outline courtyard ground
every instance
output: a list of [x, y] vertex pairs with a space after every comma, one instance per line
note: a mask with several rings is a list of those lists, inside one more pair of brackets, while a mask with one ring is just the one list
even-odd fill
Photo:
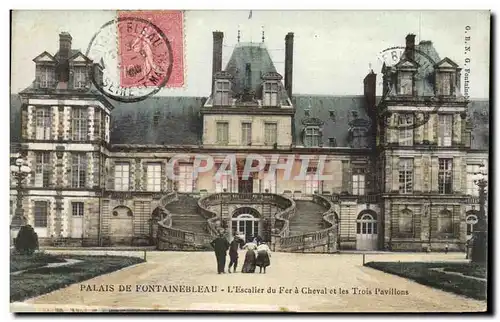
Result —
[[[450, 293], [419, 284], [410, 280], [363, 266], [363, 254], [313, 254], [273, 253], [267, 274], [216, 274], [215, 255], [211, 252], [163, 252], [149, 251], [147, 255], [147, 262], [104, 275], [19, 303], [11, 303], [11, 311], [54, 310], [93, 310], [207, 310], [268, 311], [358, 312], [476, 312], [486, 310], [486, 301], [481, 301]], [[442, 261], [465, 262], [463, 253], [378, 253], [366, 255], [365, 261]], [[143, 257], [143, 252], [89, 251], [62, 251], [63, 253], [104, 255], [109, 254]], [[174, 291], [167, 292], [163, 286], [181, 286], [192, 286], [195, 290], [214, 291], [210, 293], [198, 293]], [[119, 291], [120, 286], [130, 285], [130, 291]], [[240, 253], [241, 262], [245, 254]]]

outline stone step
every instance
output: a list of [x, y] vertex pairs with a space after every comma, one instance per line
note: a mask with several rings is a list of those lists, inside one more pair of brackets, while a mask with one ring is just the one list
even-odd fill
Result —
[[291, 235], [297, 235], [305, 233], [312, 232], [323, 229], [323, 214], [327, 209], [322, 206], [310, 201], [296, 200], [296, 212], [294, 216], [290, 221], [290, 231]]

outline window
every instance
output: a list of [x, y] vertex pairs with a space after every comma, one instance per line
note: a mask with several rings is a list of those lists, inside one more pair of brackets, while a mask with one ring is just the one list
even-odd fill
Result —
[[51, 117], [50, 108], [46, 107], [37, 107], [36, 110], [36, 139], [39, 140], [50, 140], [51, 138]]
[[307, 127], [305, 130], [305, 145], [309, 147], [315, 147], [319, 146], [320, 140], [320, 132], [318, 127]]
[[262, 192], [266, 193], [266, 188], [268, 191], [268, 193], [276, 193], [276, 175], [270, 175], [269, 172], [266, 172], [263, 179], [263, 187]]
[[216, 185], [215, 189], [217, 193], [224, 192], [224, 188], [226, 192], [230, 192], [232, 191], [231, 186], [231, 175], [227, 174], [225, 174], [223, 175], [218, 176], [219, 180], [216, 180]]
[[193, 190], [193, 166], [191, 165], [179, 165], [179, 172], [178, 191], [181, 192], [192, 192]]
[[367, 137], [367, 128], [355, 127], [351, 129], [352, 136], [351, 147], [355, 148], [359, 148], [366, 147], [367, 143], [366, 141]]
[[103, 137], [103, 115], [104, 113], [98, 107], [94, 107], [94, 140], [102, 139]]
[[87, 73], [86, 67], [75, 67], [74, 70], [74, 80], [73, 78], [74, 84], [74, 88], [78, 89], [81, 88], [85, 88], [85, 87], [87, 84]]
[[266, 106], [277, 106], [278, 104], [278, 83], [276, 82], [266, 82], [264, 85], [264, 90], [263, 105]]
[[252, 140], [252, 130], [251, 123], [242, 123], [242, 145], [250, 145]]
[[353, 178], [352, 187], [353, 185], [353, 195], [364, 195], [365, 193], [365, 175], [363, 174], [354, 174], [352, 178]]
[[51, 167], [50, 158], [50, 152], [36, 152], [35, 179], [35, 187], [48, 187], [50, 182]]
[[437, 94], [441, 96], [448, 96], [452, 94], [453, 78], [453, 73], [449, 72], [442, 72], [438, 73], [438, 81], [439, 79], [437, 90]]
[[480, 172], [480, 165], [473, 165], [469, 164], [468, 166], [467, 164], [467, 195], [475, 196], [479, 196], [479, 191], [477, 186], [474, 182], [474, 178], [476, 174]]
[[306, 175], [305, 180], [305, 193], [308, 194], [313, 194], [317, 192], [319, 192], [319, 182], [316, 168], [309, 168]]
[[337, 145], [336, 138], [329, 138], [329, 146], [332, 147], [337, 147]]
[[87, 139], [88, 125], [87, 127], [88, 114], [86, 108], [78, 108], [72, 107], [72, 137], [74, 141], [82, 141]]
[[452, 192], [452, 159], [439, 159], [438, 185], [439, 193], [442, 194], [451, 194]]
[[40, 88], [47, 88], [52, 87], [55, 81], [55, 71], [54, 67], [44, 66], [37, 66], [36, 71], [36, 77], [38, 81], [38, 84]]
[[45, 201], [35, 201], [34, 210], [34, 227], [37, 228], [47, 228], [48, 214], [48, 203]]
[[400, 125], [399, 134], [399, 145], [404, 146], [412, 146], [413, 144], [413, 130], [414, 118], [412, 114], [401, 114], [403, 115], [399, 115], [399, 127]]
[[230, 93], [230, 82], [226, 80], [217, 80], [215, 84], [215, 92], [214, 105], [217, 106], [230, 106], [229, 91]]
[[216, 124], [217, 130], [217, 143], [227, 145], [228, 143], [229, 132], [228, 134], [229, 127], [229, 124], [226, 122], [217, 122], [217, 126]]
[[399, 192], [405, 194], [412, 193], [413, 191], [413, 159], [406, 159], [400, 158], [399, 163]]
[[161, 163], [149, 163], [147, 166], [146, 170], [147, 174], [147, 191], [161, 191]]
[[453, 115], [449, 114], [444, 114], [446, 115], [439, 115], [439, 123], [438, 142], [438, 146], [451, 146], [452, 144], [452, 137]]
[[413, 234], [414, 230], [413, 223], [414, 225], [413, 214], [410, 210], [406, 209], [401, 212], [401, 213], [399, 217], [399, 223], [398, 228], [400, 233], [407, 234]]
[[377, 234], [377, 221], [372, 215], [368, 214], [363, 214], [357, 221], [357, 234]]
[[466, 220], [466, 233], [467, 237], [470, 237], [474, 231], [474, 225], [477, 224], [478, 220], [477, 216], [473, 214], [469, 214], [471, 215], [467, 215]]
[[437, 223], [438, 227], [437, 226], [438, 233], [452, 233], [453, 231], [452, 219], [452, 215], [451, 211], [445, 209], [440, 212], [437, 219]]
[[277, 124], [275, 123], [265, 123], [265, 145], [274, 145], [276, 142], [277, 144]]
[[115, 163], [115, 190], [122, 191], [128, 191], [129, 189], [130, 178], [129, 169], [129, 164], [127, 163]]
[[79, 154], [73, 154], [72, 157], [72, 187], [75, 188], [84, 188], [86, 184], [87, 159], [86, 155], [82, 153], [77, 153]]
[[412, 95], [413, 93], [413, 76], [411, 72], [399, 72], [399, 94], [402, 95]]
[[84, 203], [82, 202], [72, 202], [72, 216], [77, 217], [83, 217], [84, 213]]

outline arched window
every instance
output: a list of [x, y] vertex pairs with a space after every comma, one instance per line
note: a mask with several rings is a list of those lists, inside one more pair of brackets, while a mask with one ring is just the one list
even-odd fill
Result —
[[361, 212], [358, 216], [357, 223], [357, 234], [377, 234], [377, 217], [375, 211], [366, 210]]
[[231, 222], [233, 222], [231, 226], [233, 233], [244, 235], [246, 240], [249, 241], [251, 240], [259, 234], [259, 227], [260, 215], [258, 211], [250, 207], [243, 207], [238, 209], [233, 213]]
[[452, 213], [450, 210], [444, 209], [439, 214], [437, 220], [437, 226], [438, 233], [452, 233], [453, 231], [452, 218]]
[[470, 237], [472, 234], [474, 230], [474, 225], [477, 224], [478, 220], [478, 218], [475, 211], [471, 211], [467, 213], [466, 220], [466, 225], [467, 229], [466, 232], [467, 237]]
[[413, 212], [408, 209], [404, 209], [400, 214], [399, 218], [399, 222], [398, 229], [399, 227], [399, 232], [405, 234], [413, 234], [414, 232], [414, 227]]

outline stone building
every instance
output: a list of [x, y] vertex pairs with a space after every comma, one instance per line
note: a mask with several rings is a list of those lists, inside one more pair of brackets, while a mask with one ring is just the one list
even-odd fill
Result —
[[[237, 43], [227, 64], [222, 68], [223, 32], [213, 32], [213, 66], [211, 91], [209, 97], [152, 97], [137, 103], [110, 101], [93, 86], [89, 75], [102, 75], [102, 66], [71, 47], [71, 35], [60, 33], [60, 49], [54, 56], [45, 51], [35, 58], [36, 74], [32, 85], [11, 98], [11, 141], [13, 153], [19, 153], [27, 159], [32, 170], [23, 189], [24, 219], [34, 226], [43, 242], [55, 245], [79, 245], [158, 244], [160, 248], [179, 248], [200, 247], [220, 228], [249, 237], [260, 235], [279, 249], [291, 251], [327, 251], [347, 249], [435, 250], [450, 244], [450, 249], [462, 249], [471, 231], [479, 205], [472, 177], [480, 165], [488, 163], [488, 100], [467, 102], [460, 92], [460, 67], [449, 58], [441, 58], [429, 40], [415, 44], [413, 35], [406, 36], [406, 49], [399, 63], [382, 69], [383, 97], [376, 95], [377, 75], [371, 71], [364, 79], [364, 96], [294, 95], [293, 90], [293, 60], [302, 58], [293, 56], [293, 32], [285, 36], [285, 75], [278, 74], [264, 43]], [[267, 163], [246, 177], [244, 168], [249, 155], [257, 155]], [[15, 210], [17, 187], [11, 180], [11, 218]], [[215, 176], [220, 167], [233, 171], [233, 175]], [[282, 165], [293, 162], [290, 174]], [[423, 65], [421, 55], [434, 63]], [[255, 169], [259, 161], [249, 165]]]

